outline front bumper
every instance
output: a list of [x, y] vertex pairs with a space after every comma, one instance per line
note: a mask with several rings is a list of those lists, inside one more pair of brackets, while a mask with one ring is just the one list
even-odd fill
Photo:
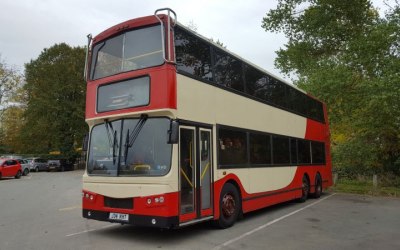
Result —
[[179, 226], [179, 220], [178, 216], [166, 217], [153, 216], [143, 215], [139, 215], [129, 214], [129, 221], [121, 221], [113, 220], [109, 219], [110, 212], [100, 211], [97, 210], [83, 209], [83, 217], [88, 219], [92, 219], [102, 221], [106, 221], [114, 223], [128, 224], [138, 226], [150, 227], [163, 228], [174, 228]]

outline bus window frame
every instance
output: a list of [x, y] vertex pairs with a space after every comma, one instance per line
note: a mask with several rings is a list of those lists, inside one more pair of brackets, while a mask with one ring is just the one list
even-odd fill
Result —
[[[91, 44], [91, 48], [89, 52], [89, 60], [87, 68], [88, 72], [88, 77], [90, 81], [95, 81], [106, 78], [122, 74], [129, 72], [137, 71], [161, 66], [166, 64], [167, 62], [164, 56], [162, 56], [162, 60], [163, 59], [161, 64], [151, 66], [143, 68], [124, 71], [121, 71], [117, 73], [97, 78], [94, 78], [94, 74], [95, 70], [94, 71], [93, 65], [96, 65], [95, 61], [97, 61], [97, 56], [94, 59], [94, 55], [98, 55], [98, 49], [96, 54], [94, 52], [94, 48], [100, 43], [101, 43], [118, 36], [133, 31], [147, 28], [151, 27], [160, 26], [160, 33], [163, 32], [165, 38], [167, 32], [165, 26], [157, 22], [158, 23], [154, 23], [137, 27], [133, 27], [129, 29], [123, 30], [105, 38], [95, 42]], [[161, 39], [162, 47], [165, 52], [168, 51], [167, 44], [163, 39]]]
[[[122, 80], [118, 80], [110, 82], [108, 82], [105, 84], [101, 84], [96, 87], [96, 112], [97, 114], [109, 112], [113, 112], [122, 110], [136, 108], [149, 106], [151, 102], [152, 94], [151, 96], [152, 88], [152, 78], [150, 74], [143, 74], [145, 75], [134, 76], [136, 77], [125, 78]], [[99, 111], [98, 108], [99, 102], [99, 98], [98, 94], [99, 92], [99, 88], [110, 85], [137, 79], [142, 78], [144, 78], [147, 77], [149, 78], [149, 94], [148, 92], [149, 98], [147, 104], [140, 105], [136, 106], [132, 106], [116, 109], [109, 110], [103, 111]]]

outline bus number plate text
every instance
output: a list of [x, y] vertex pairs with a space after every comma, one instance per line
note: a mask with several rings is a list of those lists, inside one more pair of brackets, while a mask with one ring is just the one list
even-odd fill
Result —
[[110, 213], [109, 215], [109, 219], [112, 220], [125, 221], [129, 221], [129, 216], [128, 214], [114, 213]]

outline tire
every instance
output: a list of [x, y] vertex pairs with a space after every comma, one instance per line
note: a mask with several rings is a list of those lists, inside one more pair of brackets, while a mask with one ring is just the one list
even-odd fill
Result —
[[23, 175], [26, 176], [29, 174], [29, 169], [27, 168], [25, 168], [23, 172]]
[[39, 172], [39, 167], [37, 165], [35, 168], [35, 172]]
[[322, 193], [322, 182], [321, 177], [319, 174], [316, 176], [315, 185], [315, 190], [312, 196], [317, 199], [320, 198], [320, 197]]
[[224, 229], [233, 226], [237, 219], [240, 213], [241, 209], [241, 199], [239, 193], [237, 189], [234, 185], [230, 183], [226, 183], [223, 188], [221, 192], [219, 204], [220, 216], [218, 220], [216, 221], [216, 225], [220, 228]]
[[309, 195], [310, 189], [310, 184], [308, 179], [306, 175], [304, 175], [302, 181], [302, 196], [298, 199], [300, 203], [301, 202], [305, 202], [307, 199]]
[[15, 177], [16, 179], [20, 179], [22, 174], [22, 173], [19, 169]]

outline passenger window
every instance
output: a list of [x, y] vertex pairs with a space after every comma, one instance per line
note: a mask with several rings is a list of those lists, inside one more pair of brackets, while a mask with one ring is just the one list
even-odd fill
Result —
[[287, 107], [286, 96], [286, 85], [283, 83], [269, 76], [269, 80], [267, 86], [267, 90], [265, 99], [269, 102], [281, 107]]
[[243, 164], [247, 164], [248, 160], [247, 159], [247, 139], [246, 132], [227, 129], [219, 129], [219, 164], [222, 165], [231, 165], [229, 166], [235, 165], [239, 167], [243, 167]]
[[311, 162], [311, 156], [310, 145], [310, 141], [302, 140], [298, 140], [298, 163], [301, 164], [310, 164]]
[[242, 63], [238, 60], [227, 54], [221, 51], [216, 51], [215, 56], [215, 82], [220, 85], [237, 90], [244, 93], [244, 86], [242, 74]]
[[275, 164], [289, 164], [290, 162], [290, 155], [289, 142], [289, 138], [287, 137], [277, 136], [273, 136], [273, 162]]
[[290, 139], [291, 155], [291, 164], [296, 164], [298, 163], [298, 159], [296, 158], [298, 158], [297, 153], [298, 149], [297, 148], [297, 140], [293, 138]]
[[251, 133], [250, 136], [250, 162], [251, 164], [262, 165], [271, 164], [271, 140], [269, 135], [265, 135], [261, 134]]
[[175, 47], [177, 67], [179, 71], [180, 70], [209, 81], [213, 80], [212, 74], [211, 57], [210, 46], [203, 42], [198, 38], [179, 28], [175, 28]]
[[312, 163], [315, 164], [325, 164], [325, 147], [324, 143], [320, 142], [314, 142], [316, 141], [312, 142], [311, 141], [312, 157]]
[[250, 66], [246, 65], [244, 66], [245, 72], [246, 92], [251, 95], [255, 97], [257, 97], [264, 100], [265, 98], [265, 93], [267, 89], [267, 77], [261, 72]]

